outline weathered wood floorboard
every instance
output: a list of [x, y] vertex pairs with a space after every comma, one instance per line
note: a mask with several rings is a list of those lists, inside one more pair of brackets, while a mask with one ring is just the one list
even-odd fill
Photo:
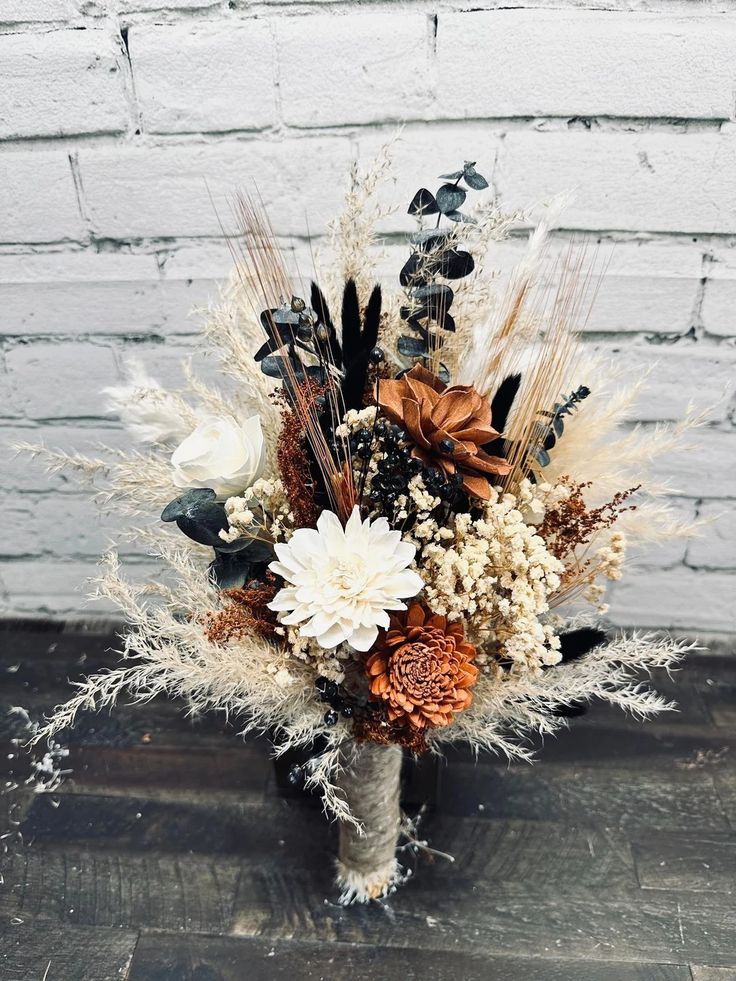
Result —
[[[299, 981], [303, 979], [496, 981], [736, 981], [736, 659], [720, 656], [695, 657], [674, 679], [656, 678], [658, 688], [680, 702], [680, 710], [644, 726], [600, 705], [540, 749], [537, 767], [485, 758], [476, 766], [466, 748], [453, 746], [439, 770], [439, 807], [424, 817], [418, 835], [456, 862], [404, 852], [404, 862], [415, 873], [401, 891], [379, 906], [346, 909], [336, 905], [332, 874], [336, 830], [325, 821], [316, 798], [278, 794], [267, 739], [238, 739], [236, 726], [212, 715], [190, 720], [180, 706], [163, 700], [80, 718], [78, 728], [64, 737], [73, 774], [54, 795], [35, 795], [27, 788], [0, 800], [1, 835], [13, 815], [15, 826], [0, 852], [0, 980], [41, 981], [50, 961], [48, 981]], [[7, 710], [23, 704], [35, 719], [68, 694], [67, 680], [114, 663], [110, 636], [37, 629], [0, 634], [0, 772], [9, 784], [24, 779], [30, 768], [11, 740], [21, 734], [21, 719]]]
[[137, 948], [128, 981], [198, 981], [205, 978], [220, 981], [290, 981], [296, 978], [361, 981], [378, 981], [389, 977], [409, 981], [585, 981], [691, 981], [690, 971], [683, 965], [642, 965], [620, 962], [596, 962], [594, 976], [587, 964], [563, 959], [548, 959], [542, 963], [526, 958], [478, 955], [456, 949], [444, 951], [428, 950], [422, 947], [388, 951], [380, 946], [357, 946], [341, 943], [326, 944], [301, 941], [270, 941], [257, 938], [217, 938], [181, 937], [162, 934], [143, 934]]
[[32, 920], [12, 923], [5, 918], [0, 917], [0, 977], [5, 981], [79, 981], [122, 981], [130, 976], [129, 971], [138, 936], [137, 932], [117, 929], [84, 928]]

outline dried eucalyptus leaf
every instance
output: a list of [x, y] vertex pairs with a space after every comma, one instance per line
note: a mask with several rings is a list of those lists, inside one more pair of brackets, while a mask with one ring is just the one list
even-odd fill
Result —
[[202, 508], [216, 500], [216, 492], [210, 488], [194, 488], [187, 491], [169, 503], [164, 509], [161, 515], [161, 520], [165, 522], [171, 522], [176, 520], [180, 517], [195, 514]]
[[448, 237], [448, 233], [440, 229], [433, 228], [429, 229], [424, 229], [410, 235], [409, 239], [412, 244], [425, 246], [427, 251], [436, 248], [446, 241]]
[[444, 216], [450, 220], [457, 222], [472, 224], [477, 224], [477, 220], [458, 211], [449, 211], [447, 212], [443, 212]]
[[421, 303], [429, 309], [440, 308], [448, 309], [454, 298], [453, 291], [448, 285], [433, 283], [418, 287], [413, 293], [413, 298]]
[[464, 176], [465, 181], [469, 187], [475, 190], [481, 190], [485, 189], [489, 186], [487, 180], [473, 169], [466, 172]]
[[420, 358], [424, 356], [428, 353], [427, 344], [426, 340], [406, 335], [402, 335], [398, 340], [397, 345], [397, 349], [400, 354], [406, 357], [415, 358]]
[[453, 280], [462, 278], [470, 274], [474, 269], [475, 265], [474, 260], [471, 254], [465, 251], [457, 250], [448, 250], [439, 255], [437, 264], [439, 274], [445, 278]]
[[443, 329], [449, 332], [455, 332], [456, 328], [456, 323], [452, 315], [446, 312], [445, 312], [442, 318], [442, 325]]
[[436, 197], [436, 202], [441, 212], [446, 215], [451, 212], [455, 212], [461, 207], [467, 196], [467, 192], [462, 188], [449, 184], [444, 184], [438, 189]]
[[273, 342], [269, 340], [262, 345], [255, 354], [253, 359], [257, 362], [260, 362], [272, 353], [274, 349]]
[[424, 188], [420, 188], [414, 196], [407, 210], [409, 214], [416, 215], [421, 215], [436, 214], [439, 210], [436, 199], [428, 189]]
[[439, 175], [439, 178], [445, 180], [450, 181], [454, 181], [463, 178], [464, 174], [464, 170], [460, 170], [452, 173]]
[[261, 370], [266, 376], [280, 380], [285, 377], [286, 371], [284, 358], [279, 356], [269, 355], [261, 359]]
[[402, 268], [399, 274], [399, 280], [401, 285], [405, 287], [412, 285], [414, 282], [420, 267], [420, 256], [416, 253], [412, 253], [407, 261]]

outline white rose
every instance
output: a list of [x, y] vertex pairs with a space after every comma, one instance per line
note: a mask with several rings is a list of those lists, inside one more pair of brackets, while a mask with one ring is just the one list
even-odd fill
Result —
[[240, 423], [232, 416], [212, 417], [201, 423], [177, 448], [172, 455], [171, 460], [174, 469], [173, 482], [180, 488], [212, 488], [218, 497], [223, 499], [240, 494], [262, 475], [265, 463], [265, 453], [264, 440], [259, 416], [255, 415]]

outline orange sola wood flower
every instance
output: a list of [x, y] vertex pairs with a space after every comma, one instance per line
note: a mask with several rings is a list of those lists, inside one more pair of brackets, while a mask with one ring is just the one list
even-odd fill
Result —
[[475, 647], [464, 639], [464, 626], [460, 623], [448, 623], [446, 617], [430, 613], [420, 603], [412, 603], [406, 612], [392, 617], [388, 631], [382, 631], [366, 664], [371, 693], [386, 702], [388, 721], [409, 724], [416, 729], [443, 727], [453, 722], [454, 713], [467, 708], [472, 702], [471, 688], [477, 677], [477, 668], [471, 663], [476, 655]]
[[489, 402], [471, 386], [447, 386], [436, 376], [420, 365], [416, 365], [399, 379], [382, 381], [378, 387], [377, 396], [379, 406], [391, 421], [402, 426], [415, 445], [414, 454], [425, 462], [435, 464], [447, 474], [460, 473], [465, 491], [486, 501], [491, 496], [488, 475], [507, 475], [512, 468], [504, 458], [488, 454], [481, 448], [501, 435], [492, 427], [492, 414]]

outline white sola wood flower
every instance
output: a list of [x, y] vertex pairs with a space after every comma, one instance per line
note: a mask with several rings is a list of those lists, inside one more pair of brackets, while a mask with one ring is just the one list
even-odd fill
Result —
[[368, 651], [376, 640], [379, 627], [389, 627], [388, 610], [406, 609], [401, 600], [415, 596], [424, 585], [418, 574], [408, 569], [415, 556], [415, 546], [401, 540], [400, 532], [391, 530], [386, 518], [362, 521], [356, 505], [344, 529], [335, 513], [323, 511], [318, 520], [316, 529], [303, 528], [296, 531], [287, 544], [274, 545], [278, 560], [270, 564], [271, 571], [283, 577], [287, 585], [278, 592], [269, 607], [278, 612], [281, 623], [297, 626], [302, 636], [315, 638], [322, 648], [333, 648], [345, 641], [357, 651]]
[[265, 446], [259, 415], [240, 421], [231, 416], [207, 418], [176, 449], [171, 457], [174, 484], [181, 488], [210, 487], [222, 499], [237, 495], [249, 487], [260, 477], [265, 465]]

